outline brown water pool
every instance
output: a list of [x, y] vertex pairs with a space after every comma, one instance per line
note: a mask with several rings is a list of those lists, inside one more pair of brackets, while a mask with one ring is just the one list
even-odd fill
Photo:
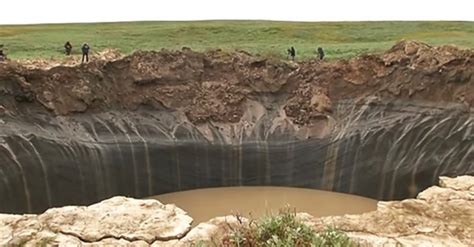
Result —
[[306, 212], [317, 217], [333, 215], [358, 214], [371, 211], [376, 209], [376, 200], [353, 195], [331, 192], [310, 189], [281, 187], [223, 187], [219, 188], [207, 188], [159, 195], [151, 197], [165, 204], [174, 204], [186, 211], [194, 220], [194, 225], [208, 220], [215, 217], [238, 213], [244, 216], [260, 217], [272, 213], [277, 213], [279, 209], [289, 206], [299, 212]]

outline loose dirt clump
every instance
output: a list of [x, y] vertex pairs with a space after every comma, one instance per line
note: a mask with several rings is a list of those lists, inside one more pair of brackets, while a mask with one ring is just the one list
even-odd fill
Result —
[[245, 97], [245, 95], [235, 86], [227, 84], [222, 84], [218, 82], [204, 82], [201, 87], [197, 90], [198, 94], [194, 99], [190, 107], [186, 107], [186, 114], [190, 121], [196, 123], [204, 122], [208, 120], [211, 120], [219, 122], [238, 122], [243, 114], [243, 110], [240, 106]]
[[309, 122], [313, 119], [317, 119], [322, 117], [325, 118], [325, 113], [331, 112], [331, 101], [328, 96], [328, 91], [324, 88], [313, 86], [311, 83], [302, 84], [302, 85], [292, 92], [290, 97], [287, 103], [284, 108], [287, 116], [293, 118], [294, 123], [300, 124], [304, 124]]

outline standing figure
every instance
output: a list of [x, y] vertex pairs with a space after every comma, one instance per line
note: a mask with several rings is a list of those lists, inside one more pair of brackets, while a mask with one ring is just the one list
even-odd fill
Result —
[[291, 48], [286, 51], [288, 51], [288, 55], [291, 56], [293, 62], [295, 60], [296, 52], [295, 48], [292, 46]]
[[322, 60], [323, 59], [325, 55], [323, 50], [322, 47], [318, 47], [317, 52], [319, 56], [319, 59]]
[[6, 59], [6, 55], [3, 50], [3, 44], [0, 44], [0, 61], [5, 61]]
[[82, 62], [83, 64], [85, 59], [87, 63], [89, 61], [89, 57], [88, 56], [90, 48], [87, 43], [84, 43], [82, 47], [81, 46], [82, 54]]
[[72, 46], [70, 42], [68, 41], [67, 41], [64, 46], [65, 50], [65, 54], [69, 56], [70, 55], [72, 50]]

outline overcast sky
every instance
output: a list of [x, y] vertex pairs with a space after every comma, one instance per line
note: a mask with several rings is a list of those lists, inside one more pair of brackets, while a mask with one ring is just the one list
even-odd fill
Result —
[[77, 1], [63, 0], [0, 0], [0, 24], [47, 23], [80, 22], [100, 22], [146, 20], [195, 20], [218, 19], [249, 19], [272, 20], [305, 21], [385, 20], [455, 20], [474, 21], [474, 0], [285, 0], [146, 0], [81, 0]]

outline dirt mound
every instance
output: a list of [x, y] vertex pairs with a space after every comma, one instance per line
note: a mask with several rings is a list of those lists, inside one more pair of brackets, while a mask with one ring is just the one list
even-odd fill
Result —
[[32, 61], [28, 62], [0, 64], [0, 92], [5, 96], [0, 99], [1, 110], [13, 114], [25, 108], [47, 109], [55, 114], [66, 114], [89, 111], [106, 111], [110, 109], [136, 110], [141, 107], [153, 107], [153, 109], [182, 112], [193, 124], [211, 120], [218, 122], [239, 122], [243, 114], [245, 102], [249, 100], [258, 101], [269, 111], [283, 109], [287, 116], [295, 123], [303, 125], [322, 118], [331, 113], [334, 103], [343, 99], [363, 99], [369, 96], [381, 99], [403, 98], [439, 102], [461, 102], [472, 108], [474, 104], [474, 54], [472, 50], [462, 50], [452, 46], [433, 47], [419, 42], [401, 41], [385, 53], [378, 55], [366, 55], [347, 60], [328, 61], [310, 60], [298, 64], [254, 56], [243, 51], [228, 53], [218, 50], [200, 53], [184, 48], [180, 51], [140, 52], [124, 57], [115, 51], [107, 51], [99, 55], [91, 63], [77, 66], [67, 66], [77, 64], [76, 60], [57, 65], [53, 62]]

